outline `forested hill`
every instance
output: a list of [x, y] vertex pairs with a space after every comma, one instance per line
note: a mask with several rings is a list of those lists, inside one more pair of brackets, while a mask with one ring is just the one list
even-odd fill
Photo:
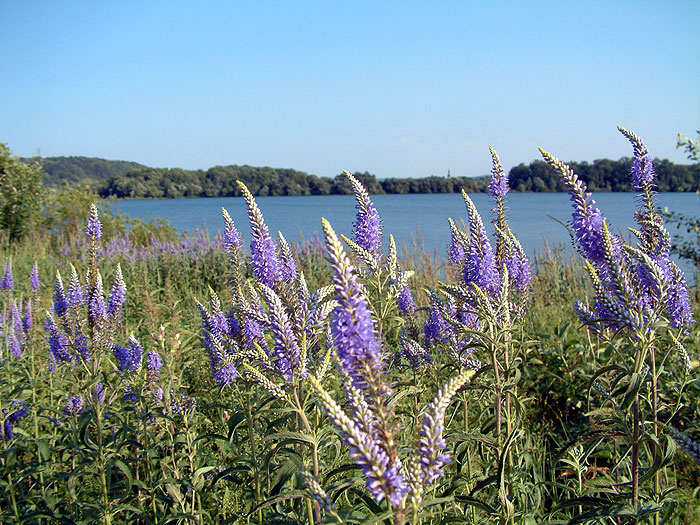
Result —
[[38, 161], [42, 166], [44, 173], [43, 182], [45, 186], [53, 187], [62, 186], [64, 182], [71, 184], [87, 181], [98, 185], [113, 177], [120, 177], [132, 171], [146, 168], [146, 166], [135, 162], [108, 160], [92, 157], [72, 156], [62, 157], [28, 158], [21, 158], [21, 162], [33, 162]]
[[[227, 166], [195, 171], [176, 169], [144, 169], [131, 172], [123, 176], [111, 178], [99, 192], [105, 197], [134, 198], [218, 197], [241, 195], [234, 180], [242, 180], [254, 195], [312, 195], [349, 194], [352, 190], [342, 174], [333, 178], [317, 176], [289, 169], [279, 169], [244, 166]], [[460, 192], [463, 188], [468, 192], [481, 192], [487, 189], [488, 177], [441, 177], [377, 179], [374, 175], [366, 173], [354, 173], [364, 184], [370, 193], [447, 193]], [[569, 164], [592, 191], [632, 191], [629, 183], [631, 159], [623, 158], [615, 162], [608, 159]], [[509, 175], [511, 188], [515, 191], [540, 192], [559, 192], [565, 190], [558, 174], [543, 161], [533, 161], [529, 165], [521, 164], [511, 169]], [[674, 164], [667, 160], [656, 159], [655, 163], [658, 180], [658, 191], [694, 191], [700, 188], [700, 165], [686, 165]]]
[[[235, 180], [242, 180], [256, 196], [275, 195], [311, 195], [348, 194], [353, 192], [342, 174], [335, 177], [321, 177], [290, 169], [231, 165], [214, 167], [207, 170], [193, 170], [150, 168], [134, 162], [116, 161], [85, 157], [49, 157], [41, 159], [45, 174], [44, 181], [47, 186], [58, 186], [65, 181], [71, 184], [85, 180], [91, 181], [102, 196], [121, 198], [166, 198], [240, 196]], [[366, 172], [354, 174], [365, 184], [370, 193], [453, 193], [464, 189], [468, 192], [481, 192], [487, 189], [488, 177], [453, 177], [395, 178], [379, 179]], [[631, 191], [629, 180], [631, 159], [623, 158], [616, 161], [605, 159], [589, 162], [571, 162], [570, 165], [592, 191]], [[557, 173], [544, 162], [536, 160], [527, 165], [521, 164], [512, 168], [509, 173], [509, 184], [513, 191], [538, 192], [560, 192], [565, 190]], [[700, 164], [689, 165], [675, 164], [667, 160], [654, 159], [659, 191], [695, 191], [700, 189]]]

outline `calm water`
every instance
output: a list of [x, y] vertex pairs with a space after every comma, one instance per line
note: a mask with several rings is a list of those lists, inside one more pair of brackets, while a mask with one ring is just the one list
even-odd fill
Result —
[[[443, 252], [451, 236], [447, 218], [466, 219], [466, 210], [460, 194], [410, 194], [406, 195], [373, 195], [372, 199], [382, 218], [385, 235], [393, 234], [399, 246], [420, 237], [426, 249]], [[356, 210], [354, 196], [306, 196], [302, 197], [256, 197], [257, 202], [271, 231], [281, 231], [289, 241], [320, 233], [320, 218], [324, 217], [330, 221], [336, 231], [351, 236]], [[249, 240], [249, 229], [244, 200], [240, 197], [218, 198], [142, 200], [116, 201], [113, 206], [129, 216], [145, 218], [166, 217], [180, 231], [205, 228], [212, 233], [222, 228], [221, 207], [226, 207], [245, 240]], [[571, 218], [571, 204], [566, 193], [517, 193], [508, 196], [508, 209], [509, 224], [529, 254], [533, 254], [544, 246], [545, 240], [552, 245], [569, 243], [568, 231], [549, 216], [565, 222]], [[635, 195], [631, 193], [601, 193], [594, 196], [599, 207], [614, 230], [626, 232], [628, 227], [634, 226]], [[700, 198], [695, 193], [660, 193], [657, 198], [661, 206], [688, 215], [700, 215]], [[487, 194], [473, 194], [472, 198], [485, 221], [489, 221], [492, 201]]]

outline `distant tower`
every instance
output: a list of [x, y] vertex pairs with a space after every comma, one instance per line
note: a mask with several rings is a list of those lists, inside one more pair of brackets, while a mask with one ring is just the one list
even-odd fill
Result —
[[451, 178], [450, 170], [448, 167], [447, 178]]

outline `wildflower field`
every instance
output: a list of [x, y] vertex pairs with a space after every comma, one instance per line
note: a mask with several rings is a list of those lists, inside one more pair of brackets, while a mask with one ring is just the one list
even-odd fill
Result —
[[508, 182], [495, 150], [489, 192], [494, 201], [492, 217], [481, 217], [466, 192], [463, 217], [444, 218], [453, 238], [445, 255], [413, 249], [398, 250], [361, 183], [347, 173], [358, 203], [355, 224], [332, 224], [322, 219], [323, 237], [296, 244], [270, 232], [252, 194], [239, 182], [250, 225], [235, 225], [224, 209], [222, 237], [181, 237], [164, 227], [152, 236], [139, 227], [119, 234], [118, 219], [94, 204], [73, 227], [36, 230], [21, 242], [2, 242], [0, 293], [0, 522], [5, 523], [258, 523], [263, 524], [382, 523], [696, 523], [700, 521], [700, 421], [698, 283], [692, 289], [670, 256], [671, 242], [655, 200], [652, 158], [639, 137], [620, 127], [635, 153], [630, 182], [639, 197], [632, 242], [618, 236], [573, 170], [543, 149], [542, 158], [557, 170], [571, 197], [572, 216], [569, 227], [576, 254], [551, 249], [529, 261], [507, 221]]

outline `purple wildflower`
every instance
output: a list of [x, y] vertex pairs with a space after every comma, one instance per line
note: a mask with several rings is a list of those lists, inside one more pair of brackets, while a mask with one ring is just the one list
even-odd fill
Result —
[[349, 455], [362, 470], [363, 474], [367, 477], [366, 487], [377, 502], [387, 499], [392, 507], [400, 506], [404, 496], [409, 491], [400, 461], [396, 460], [392, 462], [386, 452], [374, 438], [360, 428], [356, 422], [348, 417], [340, 406], [336, 403], [319, 383], [314, 376], [309, 376], [312, 386], [321, 400], [328, 414], [329, 419], [338, 431], [343, 442], [349, 449]]
[[5, 263], [2, 278], [0, 278], [0, 290], [10, 290], [14, 287], [12, 267], [12, 262], [11, 258], [8, 258]]
[[67, 307], [70, 309], [74, 309], [84, 303], [85, 296], [75, 267], [71, 263], [71, 274], [68, 291], [67, 300]]
[[53, 308], [55, 313], [60, 317], [64, 316], [68, 309], [68, 305], [62, 281], [60, 273], [57, 270], [55, 281], [53, 299]]
[[124, 282], [120, 265], [117, 265], [114, 282], [109, 295], [106, 309], [107, 315], [113, 318], [116, 316], [124, 302], [126, 297], [126, 286]]
[[331, 264], [338, 306], [334, 309], [330, 324], [340, 363], [356, 388], [364, 391], [367, 387], [367, 373], [379, 377], [384, 366], [379, 345], [374, 333], [374, 328], [367, 302], [362, 293], [352, 266], [337, 236], [327, 220], [321, 219]]
[[131, 335], [127, 347], [115, 344], [113, 345], [112, 350], [118, 362], [118, 368], [120, 371], [135, 372], [140, 369], [143, 349], [138, 341]]
[[221, 311], [218, 297], [212, 292], [211, 306], [213, 311], [211, 315], [206, 308], [199, 302], [196, 303], [202, 319], [201, 336], [203, 344], [208, 354], [213, 378], [219, 384], [224, 386], [228, 385], [238, 377], [238, 373], [233, 363], [225, 361], [229, 353], [224, 348], [222, 337], [224, 336], [229, 325], [225, 317]]
[[465, 236], [458, 228], [452, 219], [448, 219], [451, 230], [451, 241], [448, 248], [448, 259], [454, 264], [458, 264], [462, 262], [466, 255], [464, 245]]
[[95, 288], [91, 291], [88, 304], [88, 314], [91, 321], [95, 324], [100, 324], [105, 317], [106, 311], [102, 279], [100, 274], [98, 271]]
[[[5, 419], [3, 425], [4, 437], [6, 443], [14, 437], [14, 425], [28, 414], [28, 408], [23, 401], [15, 400], [11, 403], [10, 410], [13, 410]], [[3, 409], [3, 415], [7, 414], [7, 409]]]
[[9, 335], [9, 348], [12, 355], [16, 358], [22, 357], [22, 351], [19, 338], [14, 330], [10, 330]]
[[289, 245], [281, 232], [278, 232], [280, 252], [279, 257], [280, 266], [279, 269], [279, 277], [281, 281], [290, 282], [296, 278], [297, 274], [297, 267]]
[[94, 404], [102, 404], [104, 400], [105, 392], [104, 386], [101, 382], [97, 382], [93, 388], [92, 397]]
[[[589, 260], [597, 268], [603, 272], [607, 272], [606, 268], [605, 251], [603, 244], [603, 226], [604, 218], [600, 210], [594, 206], [595, 201], [591, 199], [591, 194], [586, 191], [587, 187], [567, 165], [540, 148], [543, 158], [555, 169], [559, 172], [570, 196], [570, 200], [574, 203], [571, 226], [575, 242], [583, 257]], [[621, 240], [615, 236], [611, 238], [613, 249], [616, 255], [620, 254]]]
[[508, 177], [501, 166], [500, 161], [494, 149], [490, 145], [489, 147], [493, 161], [493, 167], [491, 172], [492, 174], [489, 181], [489, 193], [492, 197], [499, 198], [504, 198], [508, 191]]
[[399, 310], [404, 313], [410, 315], [414, 313], [415, 309], [415, 303], [408, 285], [404, 285], [404, 286], [399, 293], [397, 298], [397, 302]]
[[363, 185], [352, 175], [346, 171], [344, 173], [350, 182], [357, 202], [356, 207], [357, 211], [355, 224], [353, 224], [355, 241], [360, 247], [379, 257], [380, 255], [382, 240], [382, 230], [380, 217]]
[[74, 397], [69, 396], [63, 409], [63, 413], [69, 416], [77, 417], [83, 411], [84, 407], [84, 401], [83, 396], [79, 395]]
[[243, 245], [242, 238], [235, 226], [234, 223], [226, 209], [222, 207], [222, 213], [225, 225], [224, 238], [224, 246], [227, 252], [232, 255], [240, 249], [241, 249]]
[[30, 279], [30, 285], [33, 292], [38, 292], [40, 287], [40, 282], [38, 272], [38, 266], [36, 262], [35, 262], [32, 268]]
[[464, 190], [463, 195], [469, 216], [470, 240], [467, 261], [463, 271], [463, 279], [466, 286], [474, 285], [491, 296], [495, 296], [500, 288], [500, 276], [496, 267], [496, 263], [493, 251], [485, 230], [482, 219], [473, 203]]
[[30, 300], [28, 300], [25, 307], [24, 315], [22, 319], [22, 327], [25, 334], [29, 335], [33, 325], [32, 309]]
[[634, 133], [618, 126], [618, 130], [629, 140], [633, 147], [634, 154], [631, 171], [631, 176], [633, 188], [638, 191], [649, 191], [654, 183], [656, 176], [654, 169], [652, 160], [646, 147], [640, 137]]
[[261, 285], [261, 289], [269, 308], [268, 314], [275, 344], [274, 350], [275, 354], [274, 362], [283, 378], [287, 381], [291, 381], [296, 378], [305, 377], [306, 373], [305, 363], [300, 363], [300, 351], [296, 337], [292, 331], [290, 321], [282, 303], [279, 297], [271, 288]]
[[98, 215], [97, 208], [95, 204], [91, 204], [90, 209], [90, 214], [87, 225], [85, 231], [86, 235], [94, 240], [100, 239], [102, 235], [101, 224]]
[[59, 329], [50, 313], [46, 312], [46, 319], [47, 329], [49, 333], [49, 345], [51, 357], [58, 363], [70, 361], [71, 357], [68, 348], [68, 341], [66, 335], [61, 331]]
[[422, 478], [424, 485], [434, 482], [442, 473], [442, 466], [450, 462], [450, 457], [442, 452], [446, 445], [444, 437], [444, 421], [447, 408], [451, 400], [459, 389], [475, 374], [473, 370], [465, 370], [458, 376], [453, 378], [441, 389], [428, 407], [423, 417], [422, 427], [420, 433], [420, 459], [422, 470]]
[[237, 181], [240, 187], [248, 208], [248, 214], [252, 232], [251, 249], [251, 257], [254, 275], [258, 281], [272, 288], [279, 277], [279, 263], [277, 258], [276, 247], [274, 242], [270, 235], [269, 230], [257, 205], [251, 193], [241, 181]]
[[163, 364], [161, 356], [155, 351], [150, 351], [146, 353], [147, 357], [147, 362], [148, 380], [153, 381], [157, 380], [159, 375]]
[[76, 327], [74, 341], [76, 352], [76, 359], [80, 358], [79, 359], [88, 364], [91, 360], [91, 357], [89, 345], [86, 337]]

